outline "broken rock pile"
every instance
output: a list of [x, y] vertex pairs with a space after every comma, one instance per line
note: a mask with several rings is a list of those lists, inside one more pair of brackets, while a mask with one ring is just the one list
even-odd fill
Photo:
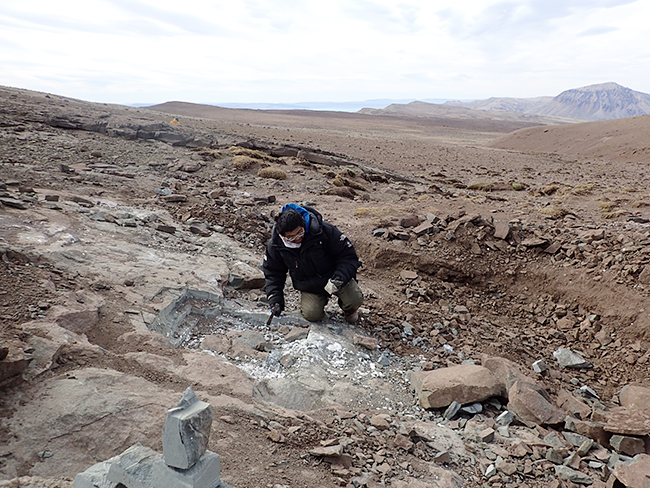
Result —
[[[483, 357], [482, 365], [468, 364], [412, 373], [411, 383], [422, 408], [446, 408], [441, 424], [464, 433], [478, 443], [479, 449], [475, 450], [485, 478], [491, 483], [504, 482], [511, 486], [545, 476], [545, 472], [554, 472], [554, 479], [582, 485], [644, 487], [650, 487], [650, 389], [636, 385], [627, 385], [619, 393], [618, 405], [603, 402], [591, 391], [582, 387], [572, 393], [566, 390], [557, 391], [556, 400], [533, 378], [524, 374], [515, 364], [503, 358]], [[495, 417], [485, 412], [480, 402], [487, 401], [501, 409], [498, 397], [508, 399], [506, 409]], [[556, 356], [564, 357], [566, 350]]]

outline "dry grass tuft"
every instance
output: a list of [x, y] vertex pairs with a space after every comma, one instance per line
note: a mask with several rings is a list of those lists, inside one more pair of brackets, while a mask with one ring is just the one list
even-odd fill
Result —
[[326, 195], [334, 195], [352, 199], [358, 194], [351, 188], [346, 186], [335, 186], [330, 188], [323, 193]]
[[639, 208], [646, 207], [650, 206], [650, 201], [647, 199], [640, 199], [642, 200], [637, 200], [631, 203], [631, 206], [635, 208]]
[[565, 187], [564, 186], [559, 184], [552, 184], [545, 187], [545, 188], [541, 190], [541, 193], [545, 195], [552, 195], [556, 193], [561, 189]]
[[234, 156], [244, 156], [255, 159], [259, 160], [268, 161], [274, 161], [277, 159], [261, 151], [245, 148], [238, 146], [232, 146], [227, 149]]
[[332, 184], [338, 187], [348, 187], [367, 192], [368, 191], [364, 186], [357, 182], [339, 174], [338, 173], [332, 182]]
[[592, 194], [595, 187], [595, 185], [593, 184], [586, 184], [584, 185], [579, 185], [574, 187], [569, 191], [573, 195], [580, 196], [584, 196]]
[[552, 205], [551, 205], [537, 209], [539, 213], [549, 218], [556, 219], [560, 219], [568, 215], [573, 213], [564, 207]]
[[259, 163], [259, 160], [247, 156], [241, 155], [236, 155], [233, 159], [233, 165], [234, 169], [241, 171], [245, 171], [245, 170], [249, 169], [258, 163]]
[[354, 216], [360, 218], [379, 218], [387, 216], [391, 214], [391, 210], [385, 207], [373, 207], [375, 208], [367, 207], [358, 207], [354, 212]]
[[261, 168], [258, 172], [258, 177], [269, 178], [279, 180], [283, 180], [287, 179], [287, 173], [280, 168], [269, 166], [270, 167]]

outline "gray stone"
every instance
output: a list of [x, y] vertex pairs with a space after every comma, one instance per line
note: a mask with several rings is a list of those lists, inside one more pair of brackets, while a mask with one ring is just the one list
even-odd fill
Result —
[[586, 385], [582, 385], [578, 390], [578, 392], [584, 396], [593, 398], [597, 399], [601, 399], [600, 398], [594, 390]]
[[546, 444], [550, 446], [559, 448], [563, 448], [566, 446], [555, 432], [550, 432], [552, 433], [547, 434], [543, 439]]
[[499, 434], [503, 437], [508, 438], [510, 437], [510, 433], [509, 428], [507, 425], [502, 425], [504, 426], [500, 426], [496, 429]]
[[496, 421], [499, 425], [506, 426], [510, 425], [514, 420], [514, 415], [510, 412], [506, 410], [496, 417]]
[[72, 485], [72, 488], [116, 488], [117, 483], [108, 480], [107, 477], [111, 464], [106, 461], [104, 462], [98, 463], [92, 466], [82, 473], [77, 474]]
[[122, 485], [131, 488], [150, 488], [151, 486], [153, 464], [158, 460], [160, 462], [161, 456], [151, 449], [136, 443], [125, 451], [120, 455], [109, 460], [110, 466], [107, 477], [108, 480], [117, 484], [117, 486]]
[[537, 373], [541, 374], [549, 370], [547, 363], [542, 359], [539, 360], [535, 361], [532, 365], [532, 369]]
[[560, 348], [553, 353], [553, 355], [556, 359], [560, 367], [565, 368], [574, 368], [578, 369], [583, 368], [590, 368], [593, 366], [591, 364], [579, 355], [572, 351], [568, 349], [564, 348]]
[[551, 462], [557, 465], [559, 465], [563, 463], [564, 459], [562, 453], [557, 449], [553, 448], [549, 448], [546, 453], [546, 459]]
[[555, 471], [557, 476], [563, 480], [568, 481], [579, 484], [589, 485], [593, 484], [593, 479], [586, 475], [580, 472], [570, 468], [566, 466], [555, 466]]
[[208, 444], [212, 419], [210, 404], [199, 400], [191, 387], [188, 387], [179, 403], [176, 407], [169, 410], [163, 429], [163, 454], [165, 463], [169, 466], [186, 470], [192, 467], [202, 456], [206, 449]]
[[452, 420], [458, 412], [459, 411], [461, 406], [459, 402], [453, 401], [447, 408], [442, 417], [446, 420]]
[[497, 474], [497, 470], [494, 464], [490, 464], [487, 468], [485, 472], [485, 476], [486, 478], [490, 478], [495, 475]]
[[0, 204], [10, 207], [20, 209], [25, 209], [29, 208], [29, 204], [19, 200], [7, 197], [0, 197]]
[[576, 433], [564, 431], [563, 430], [562, 434], [566, 441], [573, 445], [573, 446], [578, 447], [582, 445], [586, 441], [590, 439], [585, 436]]
[[477, 414], [482, 412], [483, 410], [482, 404], [477, 402], [472, 404], [461, 407], [461, 411], [468, 414], [473, 415]]
[[[210, 451], [205, 451], [195, 464], [188, 470], [176, 469], [167, 465], [160, 458], [153, 464], [152, 483], [151, 487], [160, 488], [216, 488], [220, 486], [220, 456]], [[130, 488], [132, 485], [126, 485]]]

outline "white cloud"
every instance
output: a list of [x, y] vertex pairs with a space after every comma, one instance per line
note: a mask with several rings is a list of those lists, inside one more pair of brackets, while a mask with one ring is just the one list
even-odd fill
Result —
[[530, 96], [553, 95], [570, 88], [613, 80], [636, 90], [650, 92], [646, 20], [650, 13], [648, 2], [624, 0], [526, 0], [497, 1], [461, 0], [334, 0], [327, 2], [312, 0], [213, 0], [84, 0], [4, 0], [0, 7], [0, 84], [53, 92], [78, 98], [121, 103], [160, 102], [171, 99], [201, 102], [285, 102], [379, 98], [482, 98], [492, 96]]

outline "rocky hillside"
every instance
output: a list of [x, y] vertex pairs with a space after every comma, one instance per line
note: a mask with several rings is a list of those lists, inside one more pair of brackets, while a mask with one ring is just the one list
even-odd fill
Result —
[[518, 98], [493, 98], [468, 102], [446, 102], [446, 104], [455, 106], [481, 110], [509, 111], [523, 114], [591, 121], [617, 119], [641, 115], [650, 114], [650, 94], [635, 91], [612, 82], [567, 90], [555, 97], [541, 97], [524, 99]]
[[479, 110], [490, 111], [501, 111], [512, 112], [522, 114], [529, 114], [534, 113], [540, 107], [544, 106], [554, 99], [551, 97], [521, 98], [499, 97], [493, 97], [483, 100], [476, 100], [468, 102], [454, 101], [447, 101], [444, 105], [456, 106]]
[[650, 94], [638, 92], [611, 82], [564, 91], [546, 104], [533, 108], [527, 112], [542, 115], [564, 117], [591, 121], [617, 119], [642, 115], [650, 114]]
[[[526, 127], [540, 125], [559, 124], [571, 122], [565, 118], [532, 114], [523, 110], [511, 110], [511, 108], [520, 107], [523, 102], [491, 104], [490, 108], [474, 107], [471, 101], [467, 104], [460, 102], [464, 106], [455, 106], [449, 103], [440, 104], [416, 101], [406, 104], [392, 104], [383, 109], [362, 109], [359, 113], [364, 114], [390, 116], [400, 116], [423, 117], [437, 119], [441, 125], [446, 123], [451, 124], [459, 120], [467, 123], [472, 120], [478, 131], [490, 126], [490, 130], [515, 130], [515, 126]], [[496, 109], [498, 105], [507, 106], [507, 109]], [[525, 103], [526, 108], [530, 107], [529, 103]]]

